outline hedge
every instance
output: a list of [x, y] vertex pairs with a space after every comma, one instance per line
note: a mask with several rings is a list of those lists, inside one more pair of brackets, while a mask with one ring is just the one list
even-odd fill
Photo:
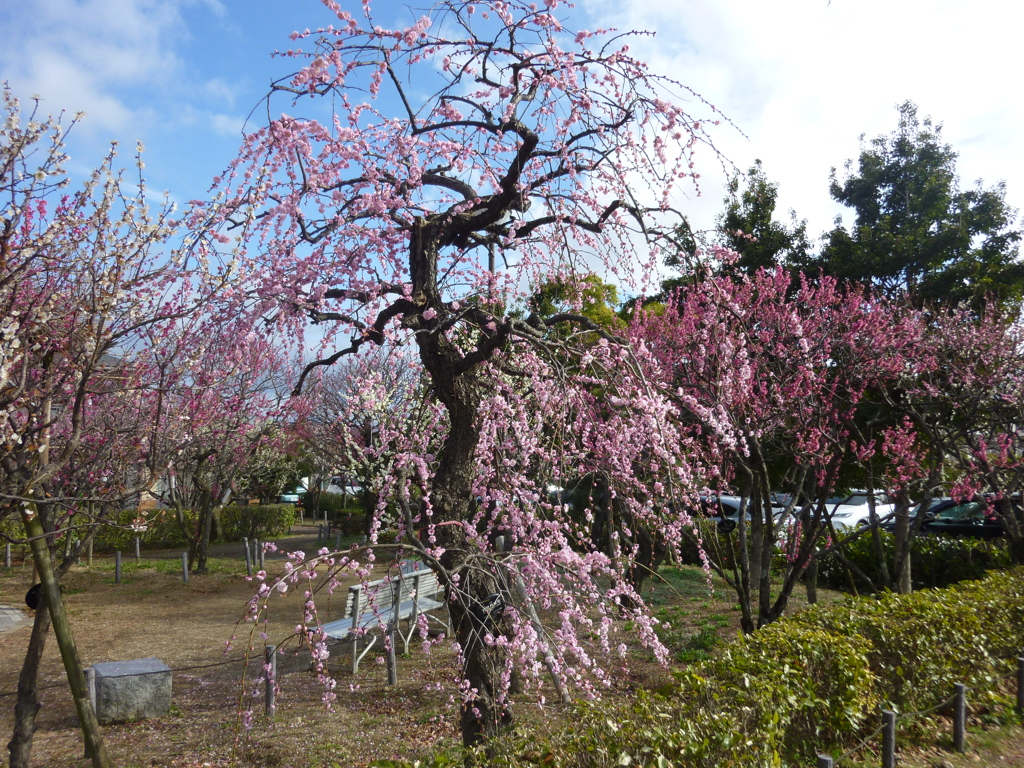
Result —
[[[911, 575], [914, 589], [944, 587], [963, 581], [983, 578], [988, 571], [1010, 568], [1011, 559], [1004, 539], [988, 540], [960, 538], [937, 535], [919, 535], [912, 540], [911, 561]], [[876, 590], [883, 586], [878, 576], [878, 561], [872, 534], [866, 533], [843, 546], [843, 553], [847, 560], [873, 580]], [[820, 560], [818, 579], [820, 585], [843, 590], [848, 588], [845, 566], [835, 554], [830, 553]], [[891, 565], [894, 556], [895, 538], [891, 533], [879, 532], [885, 560]], [[854, 581], [858, 590], [869, 590], [871, 586], [854, 572]]]
[[742, 768], [813, 765], [815, 752], [846, 749], [875, 728], [882, 707], [907, 712], [926, 709], [948, 698], [956, 681], [969, 685], [972, 710], [994, 712], [1011, 704], [999, 691], [998, 681], [1009, 677], [1024, 646], [1024, 568], [942, 590], [926, 590], [907, 595], [884, 594], [879, 600], [850, 598], [838, 605], [813, 607], [737, 641], [708, 662], [679, 672], [675, 683], [656, 693], [640, 692], [630, 705], [580, 704], [572, 727], [541, 740], [536, 734], [514, 733], [490, 745], [487, 764], [499, 766], [543, 765], [596, 768], [624, 765]]
[[[291, 504], [273, 504], [269, 505], [232, 505], [222, 508], [220, 515], [223, 536], [219, 541], [226, 542], [239, 541], [243, 538], [255, 538], [264, 539], [285, 534], [295, 522], [295, 507]], [[141, 533], [142, 542], [149, 547], [172, 547], [185, 546], [186, 542], [173, 510], [150, 511], [144, 515], [150, 521], [145, 532]], [[112, 525], [103, 526], [98, 532], [95, 547], [101, 551], [129, 550], [135, 537], [140, 534], [130, 528], [131, 524], [139, 517], [135, 510], [124, 510], [111, 517]], [[186, 526], [194, 527], [196, 523], [194, 513], [185, 510]]]

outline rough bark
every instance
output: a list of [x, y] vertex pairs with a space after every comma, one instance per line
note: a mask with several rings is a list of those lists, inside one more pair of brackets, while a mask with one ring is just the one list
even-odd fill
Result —
[[16, 704], [14, 708], [15, 722], [12, 737], [8, 745], [11, 768], [29, 768], [37, 713], [41, 706], [38, 699], [38, 676], [39, 666], [45, 647], [46, 639], [50, 625], [50, 615], [44, 601], [37, 609], [25, 658], [19, 678]]

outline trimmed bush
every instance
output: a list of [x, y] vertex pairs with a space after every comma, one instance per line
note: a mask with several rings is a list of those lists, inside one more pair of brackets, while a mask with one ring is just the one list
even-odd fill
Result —
[[[945, 536], [926, 535], [917, 537], [912, 541], [911, 572], [914, 588], [943, 587], [963, 581], [983, 578], [988, 571], [1008, 568], [1012, 563], [1004, 540], [957, 539]], [[875, 588], [881, 588], [882, 583], [878, 576], [878, 560], [872, 535], [868, 532], [844, 546], [845, 558], [873, 580]], [[836, 589], [847, 589], [848, 585], [844, 566], [838, 557], [831, 553], [820, 560], [818, 583]], [[895, 536], [886, 532], [880, 532], [882, 547], [887, 562], [891, 564], [895, 547]], [[854, 572], [854, 579], [858, 590], [870, 590], [871, 586]]]
[[679, 673], [677, 682], [657, 693], [639, 693], [632, 705], [582, 704], [572, 727], [540, 742], [535, 734], [513, 734], [492, 745], [487, 764], [502, 766], [555, 765], [593, 768], [622, 765], [746, 768], [812, 764], [815, 752], [848, 748], [875, 726], [881, 707], [904, 712], [927, 709], [949, 697], [955, 682], [967, 683], [975, 712], [1010, 704], [998, 694], [998, 681], [1010, 675], [1016, 658], [1024, 648], [1024, 568], [944, 590], [929, 590], [907, 595], [888, 594], [877, 600], [851, 598], [839, 605], [814, 607], [738, 641], [705, 664]]
[[294, 504], [273, 504], [269, 505], [233, 505], [225, 507], [221, 512], [221, 524], [225, 541], [238, 541], [244, 538], [261, 540], [286, 534], [294, 523], [296, 516], [296, 509]]

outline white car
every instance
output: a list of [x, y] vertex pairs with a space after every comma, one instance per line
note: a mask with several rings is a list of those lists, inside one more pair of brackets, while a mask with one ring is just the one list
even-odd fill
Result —
[[[833, 525], [837, 532], [868, 527], [871, 521], [868, 494], [864, 492], [854, 492], [846, 496], [829, 498], [826, 503], [826, 511], [831, 517]], [[884, 493], [875, 493], [875, 512], [877, 521], [882, 521], [892, 516], [896, 508]]]

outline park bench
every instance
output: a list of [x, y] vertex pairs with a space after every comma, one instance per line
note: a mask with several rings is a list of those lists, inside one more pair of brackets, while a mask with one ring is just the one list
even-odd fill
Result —
[[[408, 653], [409, 643], [417, 629], [420, 615], [450, 631], [449, 623], [428, 613], [446, 607], [443, 599], [437, 599], [443, 588], [438, 583], [436, 573], [418, 563], [407, 563], [397, 575], [366, 583], [360, 583], [349, 586], [345, 605], [344, 618], [324, 624], [320, 628], [326, 637], [351, 644], [353, 674], [357, 673], [359, 663], [374, 646], [381, 635], [371, 631], [378, 628], [386, 630], [392, 621], [403, 643], [404, 653]], [[403, 621], [408, 623], [404, 633], [397, 627]], [[367, 638], [367, 644], [360, 650], [360, 641]]]

